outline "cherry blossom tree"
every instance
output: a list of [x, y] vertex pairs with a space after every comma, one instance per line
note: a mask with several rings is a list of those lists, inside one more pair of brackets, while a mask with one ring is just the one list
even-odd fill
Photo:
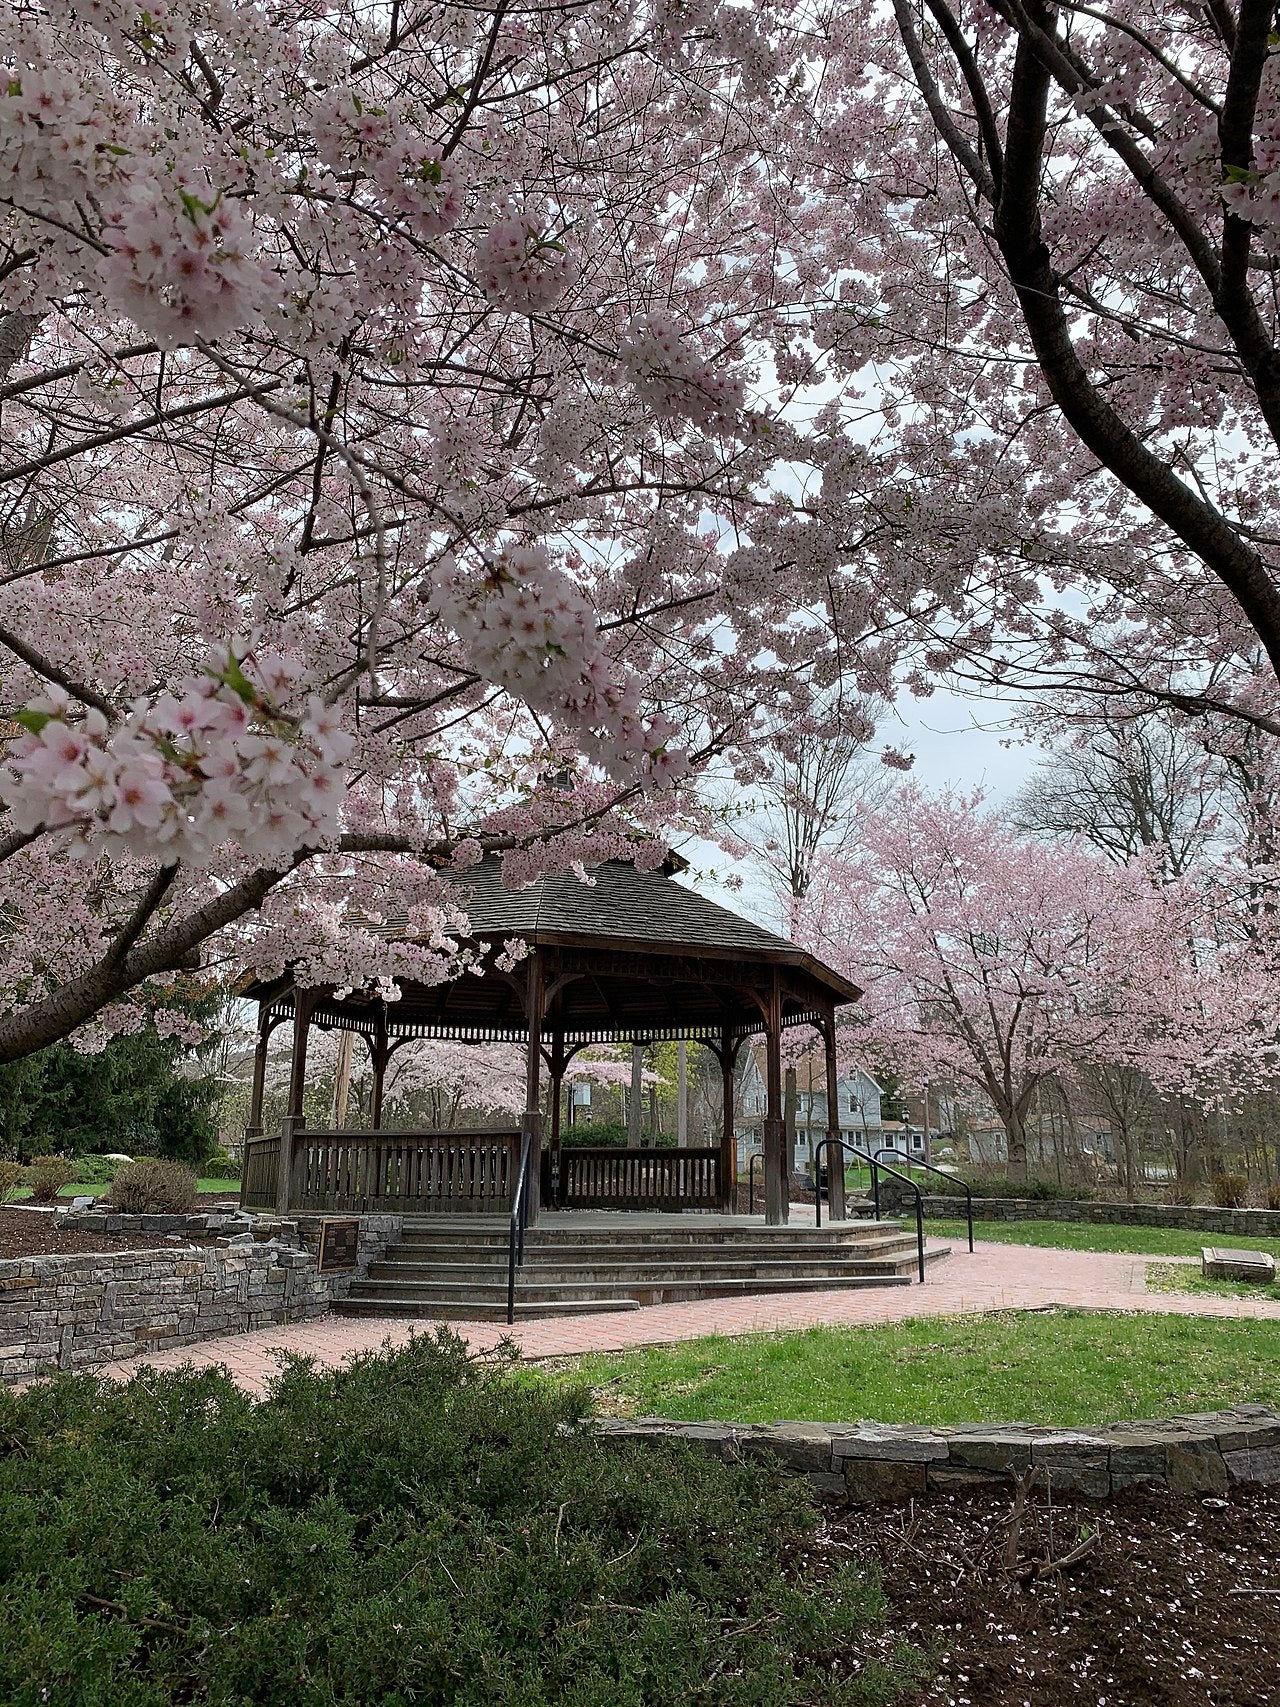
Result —
[[984, 807], [981, 794], [928, 797], [910, 786], [900, 791], [890, 812], [860, 821], [853, 851], [823, 861], [808, 892], [800, 939], [865, 988], [862, 1003], [842, 1032], [847, 1050], [884, 1054], [907, 1073], [977, 1087], [1005, 1127], [1011, 1169], [1027, 1168], [1027, 1116], [1038, 1088], [1052, 1078], [1069, 1082], [1086, 1063], [1137, 1066], [1156, 1084], [1214, 1099], [1243, 1081], [1264, 1083], [1278, 1071], [1275, 958], [1209, 916], [1224, 900], [1189, 883], [1160, 883], [1153, 857], [1116, 865], [1079, 842], [1055, 846], [1020, 838]]
[[[406, 1043], [396, 1048], [388, 1063], [384, 1084], [384, 1123], [390, 1126], [407, 1119], [446, 1131], [467, 1120], [515, 1118], [524, 1112], [527, 1094], [525, 1049], [517, 1043], [472, 1043], [436, 1039]], [[334, 1030], [316, 1030], [308, 1054], [309, 1088], [318, 1105], [332, 1104], [334, 1078], [339, 1070], [342, 1040], [350, 1035]], [[609, 1087], [630, 1084], [630, 1062], [602, 1047], [575, 1056], [569, 1077]], [[292, 1044], [283, 1028], [274, 1032], [268, 1052], [266, 1079], [267, 1090], [283, 1094], [289, 1084]], [[356, 1104], [367, 1112], [372, 1093], [371, 1065], [363, 1044], [358, 1038], [348, 1064]], [[242, 1075], [251, 1071], [251, 1050], [242, 1054]], [[645, 1084], [658, 1082], [657, 1074], [645, 1071]]]
[[917, 615], [935, 634], [930, 659], [985, 682], [1037, 691], [1057, 683], [1280, 735], [1280, 588], [1276, 530], [1280, 354], [1275, 272], [1280, 241], [1280, 72], [1272, 6], [1260, 0], [1083, 4], [1045, 0], [898, 0], [835, 14], [813, 106], [810, 158], [816, 249], [844, 254], [838, 299], [814, 327], [850, 380], [831, 423], [861, 419], [870, 448], [850, 468], [867, 495], [875, 555], [936, 559], [932, 596], [917, 598]]
[[[796, 258], [785, 136], [800, 106], [794, 83], [804, 31], [740, 7], [508, 2], [483, 7], [187, 1], [141, 10], [129, 0], [17, 0], [0, 28], [0, 420], [0, 693], [13, 718], [0, 785], [0, 885], [5, 913], [0, 1060], [74, 1033], [85, 1047], [137, 1018], [136, 989], [162, 1017], [164, 981], [182, 969], [297, 964], [302, 979], [367, 984], [405, 970], [431, 980], [456, 970], [439, 870], [503, 850], [510, 882], [605, 857], [661, 857], [660, 836], [695, 808], [686, 781], [714, 753], [749, 774], [758, 728], [800, 716], [837, 671], [832, 585], [848, 562], [815, 561], [790, 542], [795, 459], [806, 454], [786, 408], [813, 372], [799, 311], [817, 280]], [[394, 947], [344, 921], [387, 912], [390, 895], [418, 932]]]

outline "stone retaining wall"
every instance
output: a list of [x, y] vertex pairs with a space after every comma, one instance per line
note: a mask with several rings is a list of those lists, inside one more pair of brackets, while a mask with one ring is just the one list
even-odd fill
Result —
[[[1004, 1221], [1055, 1220], [1183, 1229], [1222, 1235], [1280, 1238], [1280, 1211], [1251, 1208], [1232, 1209], [1206, 1205], [1184, 1206], [1080, 1200], [1053, 1201], [981, 1198], [974, 1194], [973, 1218]], [[925, 1194], [923, 1204], [925, 1218], [964, 1219], [966, 1206], [963, 1195]], [[881, 1204], [886, 1212], [914, 1215], [914, 1196], [895, 1181], [881, 1180]]]
[[606, 1440], [688, 1441], [726, 1458], [761, 1458], [809, 1476], [820, 1493], [845, 1495], [856, 1503], [898, 1502], [947, 1492], [1009, 1483], [1035, 1465], [1040, 1486], [1102, 1499], [1141, 1483], [1178, 1493], [1220, 1495], [1237, 1484], [1280, 1482], [1280, 1413], [1256, 1404], [1226, 1410], [1153, 1421], [1124, 1422], [1093, 1430], [1039, 1428], [1021, 1424], [929, 1428], [861, 1423], [847, 1425], [786, 1422], [764, 1425], [675, 1422], [659, 1418], [601, 1419], [595, 1425]]
[[362, 1216], [357, 1270], [330, 1274], [317, 1273], [319, 1217], [287, 1221], [261, 1216], [251, 1229], [202, 1248], [186, 1245], [101, 1253], [0, 1260], [0, 1381], [15, 1381], [61, 1369], [83, 1368], [149, 1351], [322, 1315], [400, 1232], [401, 1216]]

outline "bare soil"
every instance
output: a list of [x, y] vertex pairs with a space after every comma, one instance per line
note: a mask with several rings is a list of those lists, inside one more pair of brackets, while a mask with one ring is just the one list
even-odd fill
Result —
[[60, 1230], [52, 1214], [19, 1209], [0, 1208], [0, 1259], [47, 1255], [65, 1255], [114, 1252], [154, 1247], [174, 1247], [177, 1243], [193, 1244], [201, 1241], [193, 1239], [176, 1239], [154, 1234], [108, 1234]]
[[882, 1572], [896, 1634], [935, 1657], [933, 1680], [904, 1702], [904, 1707], [1272, 1707], [1280, 1703], [1280, 1487], [1238, 1489], [1226, 1498], [1187, 1498], [1137, 1488], [1106, 1504], [1031, 1490], [1019, 1515], [1017, 1495], [974, 1491], [899, 1508], [829, 1508], [823, 1544], [837, 1553], [874, 1561]]

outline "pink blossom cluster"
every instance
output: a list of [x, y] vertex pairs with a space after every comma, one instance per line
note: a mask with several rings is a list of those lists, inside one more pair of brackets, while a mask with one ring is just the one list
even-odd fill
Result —
[[509, 215], [499, 220], [482, 235], [476, 245], [477, 278], [487, 297], [495, 304], [531, 315], [549, 309], [573, 283], [578, 275], [577, 263], [562, 242], [542, 232], [537, 224], [523, 215]]
[[343, 88], [323, 95], [312, 110], [311, 127], [320, 158], [334, 171], [345, 174], [358, 167], [367, 170], [384, 208], [407, 225], [416, 236], [429, 239], [441, 236], [454, 227], [465, 210], [466, 184], [456, 156], [446, 158], [442, 144], [424, 136], [409, 112], [360, 101], [351, 90]]
[[374, 160], [371, 176], [383, 195], [384, 205], [405, 221], [417, 235], [429, 239], [443, 235], [457, 223], [465, 208], [465, 186], [454, 160], [442, 158], [439, 148], [411, 137], [401, 137], [391, 142]]
[[145, 855], [205, 868], [229, 841], [261, 862], [287, 861], [301, 846], [329, 841], [337, 830], [344, 789], [344, 764], [354, 744], [331, 711], [313, 697], [299, 718], [280, 709], [280, 700], [296, 685], [297, 665], [279, 653], [228, 659], [220, 668], [137, 706], [123, 723], [113, 727], [97, 708], [76, 717], [66, 695], [54, 689], [19, 714], [26, 733], [10, 746], [0, 791], [16, 830], [26, 833], [44, 829], [70, 832], [78, 849]]
[[490, 566], [479, 587], [453, 562], [430, 594], [433, 607], [464, 643], [476, 672], [517, 696], [533, 709], [570, 726], [584, 750], [615, 776], [642, 773], [659, 786], [668, 786], [684, 774], [688, 762], [683, 752], [669, 748], [676, 727], [661, 715], [646, 723], [641, 711], [639, 678], [631, 672], [620, 679], [616, 665], [603, 649], [594, 611], [588, 599], [563, 570], [553, 564], [545, 545], [509, 546]]
[[766, 94], [769, 84], [779, 73], [780, 55], [758, 26], [754, 9], [725, 6], [718, 9], [714, 16], [714, 31], [723, 47], [737, 63], [744, 91], [756, 97]]
[[165, 183], [147, 180], [135, 185], [114, 212], [104, 237], [109, 250], [100, 267], [107, 298], [162, 344], [190, 343], [198, 336], [212, 340], [252, 320], [270, 303], [272, 275], [255, 256], [252, 224], [241, 203], [206, 189], [198, 195], [172, 179]]
[[742, 407], [745, 392], [740, 378], [710, 364], [696, 352], [680, 332], [673, 317], [660, 309], [633, 318], [620, 344], [620, 356], [640, 398], [659, 417], [682, 416], [704, 425], [731, 420]]
[[0, 201], [51, 213], [76, 198], [102, 194], [120, 177], [126, 152], [117, 141], [122, 120], [104, 80], [66, 63], [55, 68], [39, 51], [38, 43], [20, 37], [12, 43], [13, 65], [0, 80]]

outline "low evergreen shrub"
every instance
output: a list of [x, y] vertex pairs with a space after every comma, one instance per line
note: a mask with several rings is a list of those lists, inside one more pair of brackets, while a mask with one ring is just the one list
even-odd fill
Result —
[[201, 1164], [203, 1177], [214, 1179], [240, 1179], [242, 1171], [242, 1163], [224, 1150], [214, 1150]]
[[[1055, 1181], [1033, 1176], [1021, 1177], [985, 1172], [965, 1175], [976, 1197], [1044, 1202], [1073, 1200], [1089, 1194], [1080, 1188], [1059, 1184]], [[930, 1176], [929, 1189], [948, 1194], [963, 1195], [963, 1190], [958, 1181], [946, 1184], [935, 1176]]]
[[73, 1182], [76, 1177], [76, 1169], [71, 1162], [61, 1156], [42, 1155], [33, 1157], [26, 1170], [26, 1181], [30, 1187], [33, 1200], [40, 1204], [50, 1204], [55, 1201], [62, 1187]]
[[576, 1125], [571, 1128], [561, 1128], [561, 1144], [568, 1147], [621, 1147], [627, 1144], [627, 1128], [623, 1123], [615, 1121], [602, 1121]]
[[118, 1158], [91, 1154], [77, 1158], [75, 1165], [75, 1182], [90, 1185], [110, 1185], [123, 1164]]
[[335, 1371], [287, 1361], [264, 1402], [251, 1402], [222, 1371], [144, 1372], [123, 1386], [70, 1374], [0, 1397], [0, 1698], [10, 1707], [169, 1707], [182, 1701], [229, 1707], [760, 1707], [887, 1707], [918, 1671], [918, 1657], [884, 1638], [882, 1595], [872, 1572], [814, 1544], [816, 1515], [806, 1486], [755, 1465], [729, 1465], [676, 1443], [664, 1450], [599, 1442], [580, 1421], [587, 1389], [528, 1380], [507, 1351], [476, 1359], [445, 1330]]
[[144, 1158], [120, 1165], [106, 1196], [109, 1205], [124, 1213], [159, 1213], [180, 1214], [192, 1212], [197, 1196], [197, 1178], [191, 1168], [181, 1162]]

